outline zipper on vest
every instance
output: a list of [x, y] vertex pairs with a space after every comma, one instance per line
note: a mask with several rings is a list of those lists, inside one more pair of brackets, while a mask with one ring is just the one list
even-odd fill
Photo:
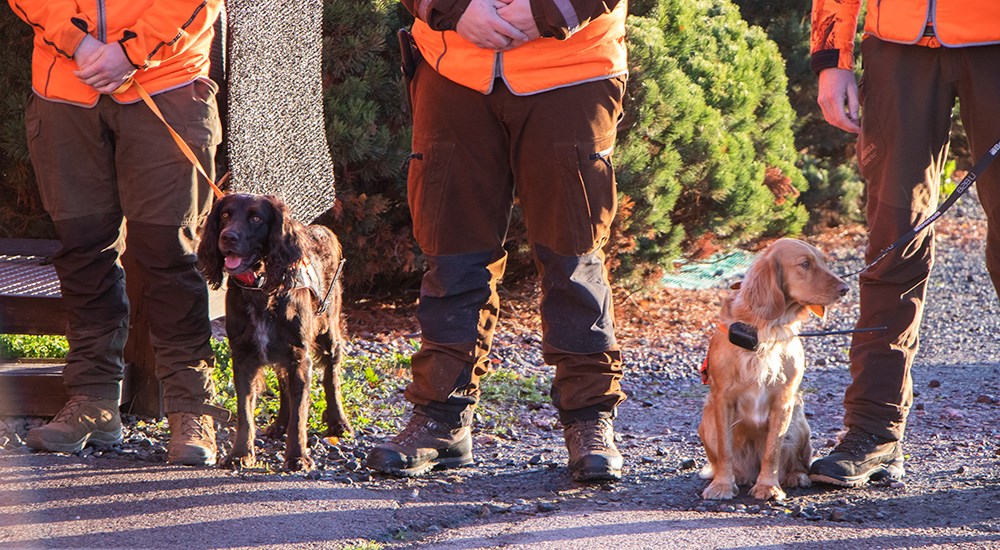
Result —
[[106, 43], [107, 39], [106, 7], [104, 0], [98, 0], [97, 4], [98, 26], [98, 40], [102, 43]]
[[928, 26], [932, 32], [931, 36], [936, 36], [936, 30], [935, 26], [936, 22], [936, 0], [930, 0], [928, 4], [928, 11], [925, 23], [925, 27], [924, 36], [928, 36], [927, 35]]
[[493, 79], [502, 78], [503, 74], [502, 67], [502, 52], [496, 50], [495, 54], [494, 63]]

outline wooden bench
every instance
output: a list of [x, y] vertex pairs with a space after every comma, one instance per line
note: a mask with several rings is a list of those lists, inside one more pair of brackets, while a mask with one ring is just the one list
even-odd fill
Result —
[[[59, 247], [58, 241], [31, 239], [0, 239], [0, 334], [64, 335], [66, 327], [66, 312], [63, 305], [57, 276], [50, 259]], [[32, 359], [0, 360], [0, 416], [54, 416], [68, 399], [62, 381], [63, 362], [56, 360], [40, 360]], [[127, 289], [131, 305], [130, 334], [125, 351], [126, 366], [122, 402], [124, 411], [158, 419], [163, 416], [160, 384], [155, 376], [155, 360], [150, 342], [142, 297], [143, 280], [136, 276], [128, 276]], [[222, 293], [213, 293], [211, 299], [213, 311], [222, 311]], [[139, 273], [138, 269], [130, 269], [127, 253], [123, 259], [127, 273]]]
[[[66, 319], [55, 271], [48, 259], [59, 247], [57, 240], [0, 239], [0, 333], [40, 335], [65, 333]], [[62, 383], [62, 370], [65, 365], [57, 360], [15, 360], [1, 359], [0, 364], [0, 415], [26, 415], [47, 416], [55, 414], [66, 400], [66, 393]]]

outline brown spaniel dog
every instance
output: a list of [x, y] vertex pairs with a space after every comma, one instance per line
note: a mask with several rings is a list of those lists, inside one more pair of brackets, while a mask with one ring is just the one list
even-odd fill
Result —
[[237, 396], [237, 430], [233, 450], [223, 464], [233, 467], [252, 467], [255, 463], [255, 404], [263, 386], [263, 366], [272, 365], [280, 384], [280, 406], [278, 415], [265, 434], [275, 439], [287, 431], [285, 467], [290, 470], [310, 470], [314, 467], [306, 441], [313, 360], [323, 367], [323, 384], [327, 405], [324, 417], [329, 435], [340, 436], [353, 432], [342, 405], [340, 375], [343, 343], [341, 308], [341, 246], [334, 233], [320, 225], [306, 226], [292, 219], [283, 203], [273, 196], [232, 194], [217, 200], [203, 229], [198, 254], [200, 267], [211, 287], [220, 288], [224, 274], [228, 275], [226, 328], [232, 352], [233, 378]]

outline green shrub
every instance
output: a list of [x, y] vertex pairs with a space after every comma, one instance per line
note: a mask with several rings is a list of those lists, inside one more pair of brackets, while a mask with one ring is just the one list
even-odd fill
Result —
[[794, 199], [807, 185], [795, 163], [797, 154], [790, 129], [795, 116], [786, 99], [783, 62], [777, 50], [760, 29], [746, 25], [732, 5], [724, 0], [662, 0], [641, 5], [628, 22], [630, 77], [625, 119], [619, 131], [618, 170], [622, 206], [615, 252], [619, 277], [652, 275], [682, 254], [705, 254], [720, 246], [739, 244], [767, 235], [796, 234], [803, 226], [807, 213]]
[[0, 100], [0, 238], [15, 237], [51, 238], [54, 234], [50, 219], [43, 209], [28, 156], [24, 117], [25, 106], [31, 96], [30, 67], [33, 34], [30, 27], [14, 15], [9, 6], [1, 6], [0, 12], [0, 89], [6, 90]]
[[320, 220], [339, 234], [349, 263], [345, 273], [345, 282], [352, 295], [365, 294], [379, 289], [413, 287], [419, 278], [418, 250], [411, 233], [411, 224], [406, 198], [406, 175], [400, 167], [410, 150], [409, 116], [404, 108], [403, 86], [399, 69], [400, 57], [396, 31], [410, 25], [410, 17], [397, 0], [325, 0], [324, 5], [323, 54], [323, 78], [327, 137], [335, 167], [337, 201], [334, 209]]
[[56, 335], [48, 336], [20, 335], [12, 335], [0, 334], [0, 358], [8, 359], [19, 358], [30, 358], [55, 359], [64, 358], [68, 352], [69, 346], [65, 337]]

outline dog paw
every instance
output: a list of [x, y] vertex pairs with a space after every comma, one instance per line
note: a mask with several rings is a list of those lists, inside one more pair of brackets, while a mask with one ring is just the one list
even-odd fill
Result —
[[736, 496], [738, 489], [737, 484], [730, 482], [715, 480], [702, 493], [702, 497], [707, 500], [730, 500]]
[[309, 456], [301, 456], [299, 457], [286, 457], [284, 464], [284, 468], [289, 471], [311, 471], [315, 469], [315, 463]]
[[802, 472], [787, 475], [780, 484], [784, 487], [792, 488], [797, 487], [811, 487], [811, 482], [807, 474]]
[[265, 429], [263, 433], [264, 437], [275, 440], [281, 440], [287, 431], [287, 425], [280, 425], [276, 423], [272, 423]]
[[767, 484], [757, 483], [751, 488], [750, 493], [754, 498], [761, 500], [785, 500], [786, 496], [785, 492], [779, 486]]
[[346, 422], [334, 422], [330, 424], [325, 435], [340, 438], [353, 437], [354, 433], [351, 424], [345, 421]]
[[248, 469], [256, 467], [256, 460], [255, 455], [252, 453], [245, 455], [240, 455], [230, 454], [223, 460], [222, 465], [223, 467], [233, 469]]

